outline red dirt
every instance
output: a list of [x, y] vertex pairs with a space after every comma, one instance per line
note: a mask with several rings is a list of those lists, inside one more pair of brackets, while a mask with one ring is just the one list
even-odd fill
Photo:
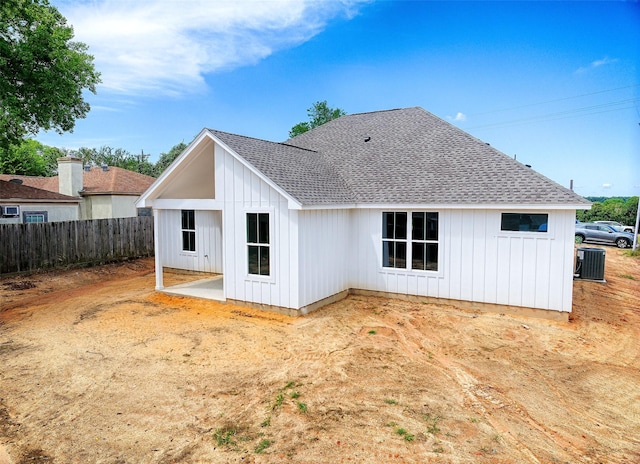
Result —
[[[574, 311], [569, 324], [469, 311], [450, 306], [414, 303], [355, 295], [300, 319], [207, 301], [167, 296], [154, 292], [153, 260], [146, 259], [88, 269], [1, 278], [0, 288], [0, 463], [194, 463], [261, 462], [536, 463], [640, 463], [640, 259], [624, 256], [621, 250], [607, 248], [605, 284], [585, 281], [574, 283]], [[176, 273], [168, 279], [168, 285], [190, 278]]]

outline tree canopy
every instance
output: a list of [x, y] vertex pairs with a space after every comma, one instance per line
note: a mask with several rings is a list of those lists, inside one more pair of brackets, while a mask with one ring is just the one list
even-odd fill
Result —
[[49, 5], [48, 0], [1, 0], [0, 5], [0, 147], [7, 149], [11, 144], [16, 145], [28, 134], [35, 134], [40, 130], [56, 130], [59, 134], [74, 129], [76, 119], [85, 118], [91, 106], [83, 100], [83, 89], [96, 93], [95, 87], [100, 81], [100, 74], [95, 71], [92, 56], [87, 53], [88, 47], [83, 43], [73, 41], [73, 29], [55, 7]]
[[57, 169], [57, 158], [65, 155], [59, 148], [45, 145], [35, 140], [27, 139], [16, 145], [12, 145], [5, 149], [0, 146], [0, 173], [9, 174], [33, 176], [42, 176], [46, 177], [54, 175]]
[[293, 126], [289, 133], [289, 137], [292, 138], [335, 119], [347, 114], [345, 111], [339, 108], [330, 108], [327, 103], [327, 101], [319, 101], [314, 103], [312, 107], [307, 109], [307, 113], [309, 117], [309, 121], [301, 122]]
[[[590, 222], [600, 220], [616, 221], [626, 225], [634, 225], [635, 223], [638, 207], [639, 196], [626, 198], [614, 197], [608, 198], [603, 201], [594, 201], [591, 209], [578, 211], [576, 215], [577, 219], [583, 222]], [[591, 202], [595, 199], [587, 197]]]

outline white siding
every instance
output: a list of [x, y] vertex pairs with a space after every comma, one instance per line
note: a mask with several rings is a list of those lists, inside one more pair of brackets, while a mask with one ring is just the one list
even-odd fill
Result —
[[[297, 210], [289, 210], [287, 200], [246, 166], [222, 148], [216, 145], [215, 150], [215, 173], [216, 199], [223, 201], [223, 217], [225, 296], [229, 299], [299, 309], [298, 280], [298, 255]], [[246, 216], [247, 212], [264, 212], [270, 214], [270, 277], [249, 275], [247, 267]]]
[[574, 211], [549, 211], [548, 233], [532, 233], [504, 232], [500, 230], [501, 210], [440, 210], [440, 256], [438, 272], [424, 272], [382, 268], [381, 245], [382, 210], [353, 210], [351, 238], [353, 250], [350, 287], [361, 289], [444, 298], [566, 311], [571, 311], [573, 264]]
[[349, 288], [350, 248], [352, 244], [349, 232], [350, 228], [350, 210], [313, 210], [300, 212], [299, 216], [300, 302], [300, 306], [305, 306], [338, 293]]
[[222, 273], [222, 216], [220, 211], [195, 211], [196, 241], [196, 252], [187, 252], [182, 250], [181, 210], [163, 210], [159, 222], [160, 241], [163, 245], [160, 252], [163, 266], [195, 271]]

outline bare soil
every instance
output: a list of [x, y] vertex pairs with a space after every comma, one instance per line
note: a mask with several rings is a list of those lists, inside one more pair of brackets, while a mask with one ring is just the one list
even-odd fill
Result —
[[[350, 463], [640, 463], [640, 259], [624, 256], [620, 249], [606, 248], [606, 284], [586, 281], [574, 282], [574, 312], [569, 323], [466, 311], [458, 307], [354, 296], [299, 319], [210, 301], [167, 296], [154, 292], [153, 260], [145, 259], [87, 269], [0, 278], [0, 463]], [[167, 283], [176, 283], [193, 276], [174, 274]]]

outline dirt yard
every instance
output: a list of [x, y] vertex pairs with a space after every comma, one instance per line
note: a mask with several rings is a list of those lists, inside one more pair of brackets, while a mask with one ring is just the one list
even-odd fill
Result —
[[[640, 260], [606, 247], [606, 283], [575, 281], [574, 313], [569, 324], [467, 311], [448, 306], [355, 296], [298, 319], [212, 302], [155, 294], [153, 261], [148, 259], [87, 269], [0, 278], [0, 463], [426, 463], [640, 463]], [[175, 283], [189, 276], [175, 275], [167, 283]]]

